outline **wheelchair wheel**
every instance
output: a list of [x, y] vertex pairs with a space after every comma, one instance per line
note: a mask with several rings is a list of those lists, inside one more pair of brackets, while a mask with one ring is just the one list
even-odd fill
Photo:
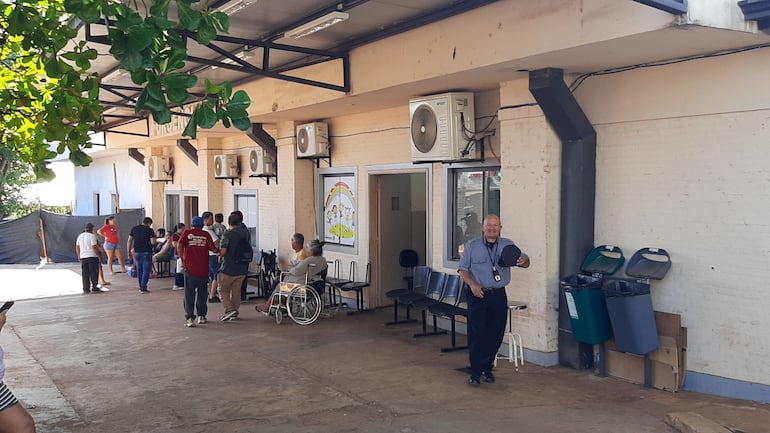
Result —
[[280, 307], [275, 310], [275, 318], [276, 324], [281, 324], [283, 316], [283, 314], [281, 309]]
[[321, 312], [322, 306], [321, 300], [317, 292], [311, 286], [296, 286], [289, 294], [286, 301], [286, 307], [288, 315], [296, 323], [302, 325], [307, 325], [313, 323], [319, 316]]

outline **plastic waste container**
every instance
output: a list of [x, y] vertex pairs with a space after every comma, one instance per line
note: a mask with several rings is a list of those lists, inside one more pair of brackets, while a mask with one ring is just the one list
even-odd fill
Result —
[[602, 278], [578, 274], [567, 277], [560, 282], [564, 295], [567, 307], [574, 339], [580, 342], [591, 344], [603, 343], [611, 337], [611, 328], [604, 295], [602, 288]]
[[645, 355], [658, 349], [659, 343], [655, 318], [650, 291], [649, 279], [662, 279], [670, 268], [671, 264], [668, 253], [662, 249], [643, 248], [636, 252], [628, 262], [626, 270], [627, 275], [644, 279], [618, 278], [609, 278], [603, 281], [603, 288], [606, 299], [606, 304], [616, 344], [617, 350], [640, 355]]
[[600, 245], [591, 250], [581, 265], [581, 270], [585, 273], [572, 275], [560, 281], [560, 285], [566, 304], [573, 336], [576, 341], [591, 344], [603, 343], [611, 337], [611, 328], [604, 293], [602, 289], [602, 282], [604, 275], [612, 274], [620, 268], [625, 260], [621, 250], [615, 246]]

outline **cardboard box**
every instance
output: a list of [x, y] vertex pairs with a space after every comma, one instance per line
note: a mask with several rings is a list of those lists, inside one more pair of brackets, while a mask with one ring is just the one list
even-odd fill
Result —
[[[681, 327], [681, 316], [669, 313], [655, 312], [660, 348], [650, 354], [652, 386], [659, 389], [675, 392], [683, 387], [686, 368], [686, 328]], [[608, 375], [617, 378], [640, 384], [644, 384], [644, 356], [626, 353], [617, 351], [614, 340], [609, 340], [606, 345], [606, 352], [605, 357]]]

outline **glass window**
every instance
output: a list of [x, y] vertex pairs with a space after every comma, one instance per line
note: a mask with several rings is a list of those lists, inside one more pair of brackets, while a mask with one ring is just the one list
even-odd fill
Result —
[[451, 170], [452, 191], [451, 200], [451, 250], [449, 254], [450, 259], [457, 260], [461, 257], [464, 244], [467, 240], [482, 235], [481, 226], [483, 217], [488, 214], [500, 215], [500, 185], [501, 173], [499, 167], [485, 167], [481, 168]]

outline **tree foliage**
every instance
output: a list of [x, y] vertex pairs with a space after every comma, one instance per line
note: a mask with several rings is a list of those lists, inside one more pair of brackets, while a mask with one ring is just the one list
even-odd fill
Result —
[[[96, 129], [102, 122], [102, 107], [99, 101], [99, 77], [90, 70], [92, 61], [97, 58], [97, 51], [85, 42], [77, 40], [76, 18], [85, 23], [106, 25], [111, 47], [109, 52], [130, 75], [133, 82], [143, 89], [137, 98], [136, 111], [149, 111], [157, 124], [170, 123], [172, 115], [169, 105], [191, 103], [189, 90], [197, 84], [197, 77], [183, 72], [187, 58], [187, 46], [181, 34], [185, 32], [205, 46], [219, 33], [229, 31], [229, 16], [209, 9], [207, 0], [202, 4], [196, 0], [175, 0], [175, 16], [170, 15], [170, 0], [136, 0], [124, 3], [112, 0], [0, 0], [0, 112], [3, 129], [0, 145], [9, 150], [23, 162], [31, 164], [38, 179], [50, 179], [54, 174], [46, 165], [58, 153], [69, 151], [71, 161], [78, 166], [88, 165], [92, 160], [82, 149], [90, 147], [88, 132]], [[206, 81], [206, 96], [199, 101], [183, 134], [195, 139], [197, 127], [210, 128], [219, 122], [245, 130], [251, 125], [246, 111], [251, 101], [244, 91], [233, 92], [231, 84], [215, 85]], [[51, 143], [59, 143], [54, 152], [49, 149]]]
[[22, 162], [8, 149], [0, 148], [0, 219], [23, 216], [29, 207], [24, 201], [22, 195], [23, 188], [34, 181], [34, 177], [30, 165]]

